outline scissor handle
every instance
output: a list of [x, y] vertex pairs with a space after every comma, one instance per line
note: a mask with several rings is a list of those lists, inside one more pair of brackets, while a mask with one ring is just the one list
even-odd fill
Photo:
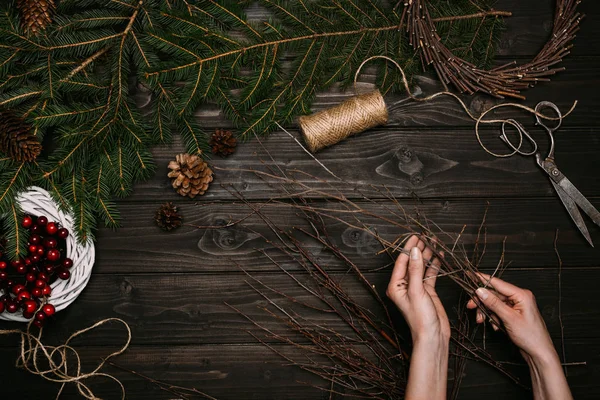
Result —
[[[549, 136], [550, 143], [550, 147], [547, 158], [554, 159], [554, 154], [555, 146], [554, 137], [553, 133], [561, 127], [562, 121], [562, 115], [558, 107], [554, 103], [546, 101], [542, 101], [537, 104], [535, 108], [536, 116], [536, 124], [544, 128], [547, 132]], [[558, 122], [556, 126], [551, 128], [546, 125], [541, 119], [548, 119], [557, 120]], [[556, 117], [547, 116], [541, 111], [545, 108], [550, 108], [556, 113]]]

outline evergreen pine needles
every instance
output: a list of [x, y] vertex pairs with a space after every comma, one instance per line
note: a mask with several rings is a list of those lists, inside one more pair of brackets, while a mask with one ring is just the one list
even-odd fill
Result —
[[[4, 215], [4, 230], [9, 238], [11, 255], [16, 258], [25, 241], [20, 232], [20, 214], [15, 195], [33, 184], [43, 187], [53, 195], [61, 207], [72, 210], [79, 240], [92, 239], [98, 220], [111, 227], [119, 226], [119, 216], [114, 199], [130, 195], [134, 182], [147, 179], [154, 174], [154, 164], [149, 149], [161, 143], [168, 143], [174, 134], [180, 134], [190, 154], [208, 150], [208, 137], [194, 117], [194, 112], [205, 103], [217, 103], [225, 116], [233, 121], [241, 139], [272, 132], [275, 122], [290, 123], [300, 114], [308, 113], [315, 94], [337, 83], [346, 88], [352, 81], [355, 69], [361, 61], [372, 55], [385, 55], [399, 61], [410, 75], [423, 69], [399, 26], [404, 5], [376, 0], [235, 1], [231, 0], [61, 0], [57, 5], [53, 23], [37, 36], [30, 37], [22, 30], [14, 1], [0, 5], [0, 108], [9, 109], [33, 124], [35, 133], [45, 144], [46, 151], [32, 163], [19, 163], [0, 153], [0, 214]], [[491, 62], [501, 22], [495, 17], [439, 22], [438, 29], [448, 46], [476, 64], [485, 65]], [[431, 0], [433, 17], [471, 14], [490, 8], [484, 1], [466, 0], [449, 1]], [[383, 92], [398, 89], [400, 81], [397, 71], [380, 64], [377, 83]], [[152, 93], [151, 112], [144, 116], [135, 104], [134, 93], [140, 86]], [[262, 20], [249, 20], [245, 14], [248, 7], [265, 10]]]

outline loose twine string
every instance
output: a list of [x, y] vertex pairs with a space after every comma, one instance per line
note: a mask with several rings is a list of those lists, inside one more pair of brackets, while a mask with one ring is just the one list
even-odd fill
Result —
[[[31, 333], [32, 322], [30, 322], [26, 331], [20, 330], [0, 330], [0, 335], [18, 334], [21, 336], [20, 351], [16, 366], [21, 368], [48, 381], [62, 384], [56, 398], [57, 400], [67, 384], [75, 384], [79, 392], [84, 398], [92, 400], [98, 399], [84, 380], [96, 377], [104, 377], [112, 380], [118, 384], [121, 390], [122, 399], [125, 399], [125, 389], [122, 383], [115, 377], [109, 374], [100, 372], [108, 360], [125, 352], [129, 346], [132, 338], [131, 329], [126, 322], [118, 318], [109, 318], [100, 321], [89, 327], [76, 332], [69, 337], [64, 344], [56, 346], [44, 345], [41, 340], [42, 329], [35, 335]], [[75, 348], [70, 344], [73, 339], [110, 322], [118, 322], [125, 327], [127, 334], [126, 343], [118, 350], [105, 357], [95, 369], [86, 373], [82, 372], [81, 357]], [[74, 359], [74, 365], [68, 361], [69, 358]]]
[[[388, 108], [380, 92], [377, 90], [370, 93], [357, 95], [337, 106], [314, 114], [300, 117], [299, 122], [300, 128], [309, 149], [314, 152], [339, 142], [350, 136], [380, 125], [386, 124], [388, 120]], [[454, 93], [447, 91], [441, 91], [425, 97], [417, 97], [411, 91], [404, 70], [396, 61], [386, 56], [379, 56], [368, 57], [360, 65], [355, 74], [354, 81], [355, 92], [357, 92], [356, 85], [360, 72], [365, 64], [374, 59], [384, 59], [393, 63], [401, 73], [404, 87], [408, 97], [416, 102], [426, 102], [441, 96], [449, 96], [453, 98], [459, 103], [466, 114], [475, 122], [475, 133], [478, 141], [483, 150], [494, 157], [503, 158], [510, 157], [518, 153], [527, 155], [532, 154], [521, 150], [526, 138], [536, 150], [537, 145], [525, 128], [514, 119], [484, 119], [489, 113], [500, 108], [513, 107], [523, 110], [544, 120], [561, 122], [576, 108], [577, 100], [566, 114], [555, 117], [545, 115], [527, 106], [517, 103], [504, 103], [493, 106], [477, 116], [472, 113], [465, 102]], [[506, 143], [512, 151], [508, 153], [496, 153], [489, 149], [482, 141], [480, 130], [480, 124], [502, 124], [502, 129], [505, 133], [507, 125], [516, 129], [518, 140], [517, 144], [512, 143], [506, 134], [501, 135]]]

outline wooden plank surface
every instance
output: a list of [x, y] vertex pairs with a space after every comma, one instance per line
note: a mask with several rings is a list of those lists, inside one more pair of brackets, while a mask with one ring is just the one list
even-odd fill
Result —
[[[267, 166], [278, 167], [288, 170], [300, 169], [311, 176], [295, 173], [298, 180], [314, 189], [334, 188], [350, 198], [359, 198], [356, 188], [372, 198], [383, 198], [381, 194], [371, 189], [371, 185], [384, 186], [397, 198], [434, 198], [554, 196], [553, 189], [547, 177], [536, 164], [534, 158], [517, 156], [507, 159], [494, 158], [481, 149], [472, 130], [461, 130], [396, 131], [392, 129], [378, 129], [353, 138], [317, 154], [318, 159], [344, 182], [339, 181], [330, 175], [301, 149], [296, 142], [284, 133], [276, 133], [262, 141], [264, 148], [255, 140], [240, 147], [234, 155], [226, 159], [215, 158], [210, 162], [215, 168], [215, 179], [202, 201], [215, 200], [231, 200], [230, 188], [231, 184], [249, 199], [262, 199], [282, 196], [276, 180], [262, 175], [257, 176], [253, 171], [268, 172]], [[556, 159], [560, 168], [584, 194], [590, 197], [600, 196], [600, 189], [596, 183], [596, 157], [600, 142], [600, 138], [593, 127], [577, 129], [562, 128], [556, 139]], [[153, 178], [136, 186], [132, 195], [122, 202], [139, 202], [180, 201], [179, 196], [171, 189], [166, 166], [176, 155], [184, 150], [178, 141], [174, 146], [155, 148], [157, 172]], [[493, 146], [498, 131], [486, 131], [485, 140]], [[544, 136], [538, 136], [541, 146], [546, 147]], [[308, 193], [306, 197], [318, 197], [318, 194]], [[494, 146], [493, 150], [502, 151], [502, 147]]]
[[[275, 236], [260, 218], [247, 207], [241, 204], [175, 201], [180, 206], [186, 225], [171, 233], [164, 233], [157, 227], [151, 225], [153, 214], [159, 203], [122, 204], [123, 227], [117, 231], [104, 229], [99, 232], [97, 247], [103, 251], [98, 252], [94, 271], [98, 274], [162, 272], [185, 272], [227, 273], [236, 270], [236, 263], [251, 271], [274, 271], [275, 268], [265, 255], [261, 255], [256, 249], [264, 249], [268, 254], [287, 268], [296, 269], [273, 245], [267, 245], [261, 235], [273, 241]], [[599, 266], [598, 253], [587, 245], [558, 198], [539, 199], [448, 200], [401, 203], [408, 214], [418, 211], [439, 225], [445, 232], [457, 234], [465, 228], [461, 240], [468, 248], [474, 244], [479, 226], [487, 208], [488, 212], [486, 220], [488, 248], [488, 255], [484, 260], [484, 267], [495, 266], [500, 254], [502, 241], [506, 238], [506, 257], [514, 268], [547, 266], [556, 267], [557, 261], [553, 249], [555, 233], [559, 229], [559, 247], [566, 268], [574, 266]], [[335, 243], [360, 266], [366, 270], [382, 267], [391, 261], [387, 256], [375, 256], [382, 248], [373, 237], [351, 226], [329, 219], [328, 229]], [[306, 221], [287, 205], [268, 205], [258, 202], [264, 215], [283, 227], [307, 227]], [[392, 242], [401, 232], [390, 223], [368, 216], [359, 216], [362, 222], [376, 230], [381, 235]], [[358, 202], [366, 213], [374, 213], [397, 219], [390, 211], [395, 209], [393, 204]], [[330, 268], [339, 268], [337, 263], [312, 240], [304, 240], [307, 247], [318, 254]], [[237, 225], [220, 229], [198, 229], [193, 226], [217, 226], [244, 219]], [[589, 229], [596, 242], [600, 243], [600, 229], [590, 223]], [[345, 221], [353, 222], [350, 217], [345, 217]], [[323, 207], [337, 207], [321, 203]]]
[[[356, 201], [367, 211], [379, 213], [395, 205], [370, 185], [385, 186], [410, 214], [418, 211], [437, 223], [445, 232], [458, 233], [466, 226], [462, 238], [469, 249], [487, 207], [487, 249], [484, 270], [492, 271], [499, 257], [502, 241], [506, 238], [506, 259], [512, 262], [504, 278], [533, 290], [557, 347], [561, 341], [558, 307], [558, 264], [553, 249], [554, 233], [559, 229], [559, 249], [563, 260], [561, 304], [567, 362], [587, 362], [587, 366], [569, 367], [569, 381], [577, 399], [599, 399], [600, 359], [600, 300], [593, 294], [600, 277], [599, 252], [587, 246], [532, 158], [495, 159], [481, 150], [474, 135], [473, 125], [451, 98], [427, 103], [406, 102], [406, 95], [386, 95], [388, 104], [400, 102], [388, 125], [350, 139], [316, 156], [344, 182], [331, 177], [282, 132], [240, 145], [234, 157], [212, 160], [217, 176], [207, 195], [192, 202], [175, 195], [166, 177], [166, 164], [184, 149], [178, 137], [173, 145], [154, 148], [158, 173], [147, 182], [137, 185], [132, 196], [119, 201], [124, 227], [116, 231], [101, 228], [96, 238], [97, 260], [90, 283], [76, 303], [63, 312], [45, 329], [44, 339], [55, 344], [102, 318], [119, 317], [130, 323], [133, 335], [132, 347], [116, 361], [121, 365], [174, 384], [196, 387], [220, 399], [330, 399], [329, 395], [311, 386], [322, 383], [300, 369], [285, 365], [281, 359], [247, 334], [260, 332], [223, 303], [227, 301], [275, 332], [282, 333], [286, 330], [257, 307], [266, 302], [249, 287], [238, 264], [265, 283], [310, 302], [311, 298], [277, 269], [259, 249], [304, 280], [308, 277], [271, 245], [266, 245], [260, 235], [275, 239], [263, 221], [234, 199], [229, 191], [240, 190], [284, 230], [304, 225], [296, 210], [265, 203], [282, 193], [272, 180], [252, 173], [270, 167], [304, 171], [315, 177], [302, 176], [297, 179], [315, 189], [337, 191], [354, 200], [366, 195], [377, 202]], [[594, 204], [600, 207], [597, 119], [600, 60], [600, 2], [583, 1], [580, 10], [586, 14], [571, 54], [563, 63], [567, 70], [526, 93], [526, 106], [549, 99], [566, 111], [575, 100], [581, 102], [557, 134], [557, 162], [561, 169]], [[499, 0], [493, 7], [513, 12], [499, 46], [498, 63], [527, 61], [542, 47], [551, 29], [555, 0]], [[389, 268], [376, 270], [389, 263], [387, 256], [373, 256], [380, 248], [368, 235], [331, 219], [327, 228], [341, 249], [359, 265], [382, 295], [389, 278]], [[14, 368], [18, 337], [2, 338], [0, 345], [0, 381], [4, 397], [40, 399], [53, 398], [59, 387]], [[460, 399], [526, 399], [532, 396], [484, 365], [469, 362], [461, 389]], [[109, 325], [75, 342], [87, 367], [121, 345], [124, 332], [115, 325]], [[328, 252], [308, 241], [306, 245], [368, 308], [373, 308], [370, 297]], [[154, 210], [164, 201], [174, 201], [182, 210], [187, 225], [167, 235], [152, 223]], [[159, 391], [141, 378], [109, 368], [125, 384], [128, 399], [172, 399], [174, 395]], [[500, 360], [522, 363], [517, 351], [501, 334], [486, 332], [486, 346]], [[214, 128], [230, 126], [216, 108], [209, 105], [197, 111], [197, 118], [209, 134]], [[314, 111], [334, 106], [353, 94], [335, 89], [317, 95]], [[441, 279], [439, 292], [448, 310], [457, 304], [459, 291], [450, 281]], [[415, 93], [426, 94], [440, 90], [440, 84], [426, 74], [413, 80]], [[476, 113], [500, 101], [480, 95], [463, 97], [471, 111]], [[391, 240], [400, 233], [390, 225], [366, 216], [363, 222]], [[120, 399], [117, 387], [101, 379], [93, 385], [98, 397]], [[343, 331], [348, 328], [332, 317], [312, 313], [308, 317]], [[504, 109], [496, 116], [515, 117], [532, 128], [532, 117]], [[220, 225], [243, 218], [243, 222], [225, 229], [196, 229], [194, 225]], [[373, 75], [367, 67], [358, 89], [372, 89]], [[483, 131], [486, 143], [492, 143], [498, 131], [488, 128]], [[595, 243], [600, 243], [600, 229], [588, 222]], [[310, 193], [317, 205], [330, 206], [319, 194]], [[254, 6], [249, 15], [262, 19], [265, 11]], [[513, 370], [527, 381], [527, 369], [516, 365]], [[61, 398], [79, 398], [71, 386]], [[276, 345], [287, 354], [298, 354], [291, 346]], [[534, 129], [536, 137], [545, 149], [544, 133]], [[138, 90], [138, 103], [147, 103], [147, 94]], [[0, 329], [19, 327], [15, 324], [0, 323]], [[402, 320], [397, 312], [393, 315], [402, 330]], [[296, 127], [289, 131], [299, 138]], [[265, 149], [275, 156], [272, 162]], [[481, 331], [476, 340], [482, 345]]]
[[[94, 275], [85, 291], [77, 301], [77, 307], [71, 307], [59, 314], [45, 332], [47, 340], [53, 342], [69, 336], [73, 331], [87, 327], [93, 321], [114, 317], [124, 319], [132, 328], [134, 344], [152, 345], [249, 343], [257, 343], [248, 333], [261, 334], [259, 330], [224, 303], [229, 304], [242, 311], [273, 332], [285, 335], [287, 328], [258, 308], [269, 305], [247, 282], [257, 283], [240, 272], [225, 274], [163, 274], [124, 275], [120, 274]], [[594, 328], [600, 315], [600, 299], [596, 296], [581, 296], [581, 292], [593, 291], [593, 285], [600, 280], [600, 268], [578, 268], [563, 271], [562, 317], [565, 337], [571, 339], [598, 338]], [[527, 270], [508, 270], [503, 277], [515, 284], [529, 288], [534, 292], [551, 334], [556, 338], [560, 337], [558, 306], [558, 270], [549, 268], [538, 268]], [[264, 284], [315, 306], [320, 305], [290, 278], [276, 273], [253, 273], [254, 277]], [[311, 320], [350, 335], [351, 331], [345, 324], [334, 316], [293, 306], [279, 296], [269, 293], [278, 304], [296, 309]], [[361, 303], [383, 318], [380, 307], [374, 305], [372, 297], [351, 274], [336, 274], [336, 279]], [[124, 331], [120, 325], [114, 324], [86, 336], [86, 343], [116, 345], [123, 342]], [[458, 304], [460, 289], [446, 278], [439, 283], [439, 294], [450, 314]], [[390, 271], [389, 269], [375, 273], [367, 273], [367, 277], [384, 299]], [[393, 310], [393, 317], [403, 326], [401, 315]], [[309, 283], [307, 275], [301, 274], [297, 277], [304, 283]], [[0, 346], [15, 345], [13, 340]], [[498, 339], [501, 334], [491, 334]]]
[[[196, 388], [220, 399], [256, 399], [265, 400], [288, 399], [330, 399], [329, 395], [303, 383], [309, 381], [316, 385], [322, 383], [298, 368], [282, 365], [278, 356], [258, 345], [233, 345], [211, 346], [193, 344], [186, 346], [134, 346], [116, 361], [119, 365], [173, 384]], [[531, 393], [512, 384], [505, 378], [487, 366], [472, 362], [468, 362], [461, 386], [460, 399], [531, 399]], [[569, 367], [569, 381], [576, 399], [596, 400], [600, 395], [600, 387], [592, 382], [599, 375], [600, 348], [586, 341], [570, 340], [565, 343], [566, 350], [573, 360], [586, 360], [589, 365], [585, 367]], [[36, 399], [54, 398], [58, 388], [13, 367], [13, 361], [16, 354], [15, 349], [0, 348], [0, 367], [4, 372], [3, 379], [27, 392], [27, 398]], [[122, 381], [126, 389], [128, 399], [148, 399], [165, 400], [175, 398], [172, 394], [159, 391], [151, 384], [142, 379], [112, 368], [107, 368]], [[113, 383], [101, 379], [91, 382], [98, 396], [109, 399], [119, 399], [119, 388]], [[84, 359], [96, 361], [110, 349], [86, 347], [80, 351]], [[73, 387], [68, 387], [63, 398], [78, 398]], [[500, 343], [495, 351], [505, 354], [508, 349]], [[285, 348], [287, 355], [299, 355], [294, 349]], [[515, 372], [523, 375], [524, 367], [514, 367]], [[343, 397], [333, 397], [338, 400]]]

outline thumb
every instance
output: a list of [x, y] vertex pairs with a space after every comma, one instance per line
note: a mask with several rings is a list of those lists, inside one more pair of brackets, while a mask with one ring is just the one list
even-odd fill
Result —
[[491, 311], [495, 313], [505, 324], [512, 318], [514, 310], [500, 299], [496, 294], [484, 288], [477, 288], [476, 293], [481, 302]]
[[423, 292], [423, 279], [425, 270], [423, 260], [422, 254], [421, 250], [417, 247], [413, 247], [410, 252], [410, 258], [408, 266], [408, 291], [409, 295], [415, 295], [419, 294]]

